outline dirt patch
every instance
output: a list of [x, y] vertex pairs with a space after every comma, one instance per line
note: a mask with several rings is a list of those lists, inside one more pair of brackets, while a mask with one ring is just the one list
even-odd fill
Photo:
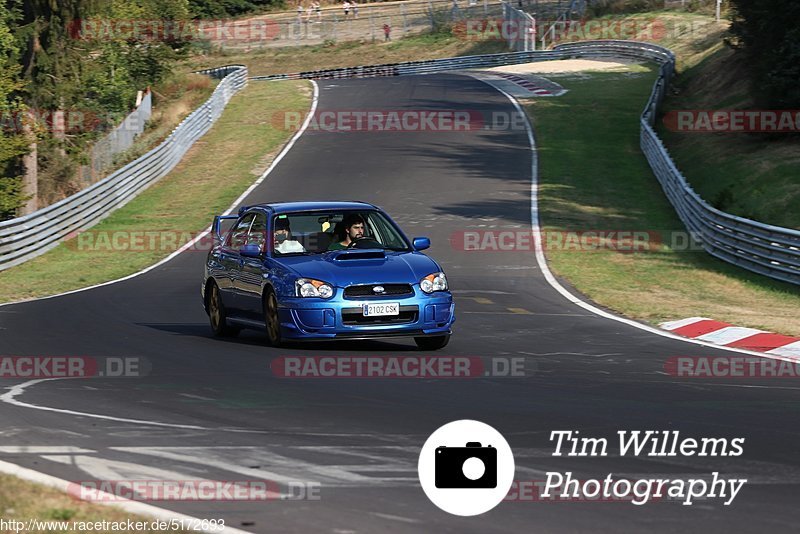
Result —
[[632, 64], [640, 64], [640, 62], [617, 59], [601, 59], [578, 59], [560, 60], [528, 63], [495, 67], [484, 70], [516, 74], [539, 73], [566, 73], [586, 71], [612, 71], [618, 69], [625, 69]]

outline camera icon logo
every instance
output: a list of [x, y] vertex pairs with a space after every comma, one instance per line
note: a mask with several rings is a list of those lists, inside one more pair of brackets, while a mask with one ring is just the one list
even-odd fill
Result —
[[513, 453], [503, 436], [491, 426], [475, 420], [459, 420], [444, 425], [431, 434], [423, 446], [419, 456], [418, 471], [421, 485], [428, 498], [439, 508], [449, 513], [460, 516], [472, 516], [484, 513], [494, 508], [506, 497], [514, 479], [515, 467]]
[[497, 451], [490, 446], [482, 447], [480, 442], [467, 442], [466, 447], [453, 447], [439, 446], [435, 452], [435, 487], [440, 488], [495, 488], [497, 484]]

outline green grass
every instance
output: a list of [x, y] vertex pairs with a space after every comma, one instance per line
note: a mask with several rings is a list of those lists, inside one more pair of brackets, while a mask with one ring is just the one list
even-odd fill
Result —
[[[678, 166], [701, 197], [719, 209], [744, 217], [779, 226], [800, 228], [800, 143], [796, 134], [696, 133], [671, 131], [661, 122], [658, 129]], [[688, 66], [678, 79], [677, 92], [665, 101], [664, 111], [685, 110], [752, 109], [754, 105], [749, 95], [748, 70], [731, 50], [720, 45], [703, 60]]]
[[[656, 74], [655, 66], [632, 66], [627, 73], [590, 73], [588, 77], [564, 77], [558, 79], [570, 92], [557, 99], [542, 99], [526, 106], [536, 129], [540, 161], [540, 205], [543, 229], [549, 231], [620, 230], [652, 231], [664, 235], [684, 230], [639, 149], [639, 115], [650, 93]], [[739, 325], [798, 335], [797, 311], [800, 307], [800, 288], [773, 281], [722, 262], [701, 251], [684, 251], [661, 246], [644, 252], [624, 253], [607, 250], [580, 252], [572, 250], [546, 250], [552, 270], [598, 303], [625, 315], [653, 323], [692, 316], [707, 316]]]
[[[12, 476], [0, 474], [0, 517], [7, 521], [13, 520], [23, 522], [33, 519], [41, 521], [67, 521], [69, 528], [63, 529], [52, 524], [53, 529], [26, 530], [22, 528], [21, 532], [58, 532], [80, 534], [86, 531], [78, 528], [72, 528], [73, 522], [80, 523], [114, 522], [125, 524], [129, 521], [146, 523], [148, 528], [138, 530], [137, 532], [148, 533], [165, 532], [151, 528], [153, 519], [134, 515], [118, 508], [81, 501], [57, 490], [34, 484]], [[111, 528], [91, 530], [100, 534], [108, 534], [122, 532], [107, 524]], [[3, 532], [14, 532], [14, 530], [8, 529]], [[189, 532], [184, 529], [175, 532]]]
[[445, 28], [440, 31], [418, 34], [388, 42], [375, 42], [345, 41], [327, 45], [323, 44], [280, 48], [266, 48], [250, 52], [220, 52], [210, 55], [197, 55], [187, 61], [186, 67], [194, 70], [219, 66], [234, 63], [247, 65], [251, 76], [363, 65], [399, 62], [488, 53], [498, 53], [507, 51], [506, 43], [500, 40], [474, 41], [452, 33], [449, 29]]
[[[718, 134], [672, 132], [659, 121], [656, 127], [678, 167], [701, 197], [717, 208], [740, 216], [779, 226], [800, 228], [800, 146], [797, 136], [756, 134]], [[608, 28], [634, 28], [640, 30], [640, 38], [669, 48], [676, 53], [678, 74], [672, 92], [664, 102], [663, 111], [686, 110], [748, 109], [754, 107], [748, 66], [722, 41], [727, 34], [728, 22], [716, 23], [712, 17], [703, 14], [656, 11], [632, 15], [609, 15], [598, 19]], [[616, 26], [612, 21], [625, 21]], [[656, 23], [657, 30], [650, 30]]]
[[[215, 214], [221, 213], [261, 174], [277, 151], [293, 133], [270, 124], [274, 113], [289, 110], [307, 111], [312, 89], [307, 81], [253, 83], [235, 96], [211, 131], [195, 143], [179, 165], [168, 175], [84, 235], [63, 243], [53, 250], [20, 266], [0, 272], [0, 303], [47, 295], [88, 286], [131, 274], [154, 263], [174, 251], [176, 247], [161, 248], [160, 243], [153, 251], [146, 245], [135, 251], [119, 250], [100, 240], [101, 236], [112, 236], [113, 232], [162, 231], [178, 234], [178, 241], [207, 227]], [[87, 241], [86, 236], [97, 236]], [[85, 246], [94, 242], [97, 246]]]

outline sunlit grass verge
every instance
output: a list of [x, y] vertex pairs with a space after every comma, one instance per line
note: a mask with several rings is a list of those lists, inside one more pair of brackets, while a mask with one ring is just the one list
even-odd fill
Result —
[[[41, 485], [28, 482], [13, 476], [0, 474], [0, 517], [5, 521], [7, 529], [2, 532], [52, 532], [81, 534], [89, 529], [99, 534], [117, 533], [126, 530], [128, 520], [146, 527], [135, 531], [143, 533], [165, 532], [154, 527], [152, 518], [133, 515], [121, 509], [78, 500], [62, 492]], [[171, 532], [190, 532], [182, 529]]]
[[[215, 214], [221, 213], [264, 171], [278, 150], [294, 132], [275, 127], [272, 122], [276, 113], [288, 110], [307, 111], [312, 91], [308, 81], [287, 81], [283, 82], [254, 82], [234, 97], [212, 130], [195, 143], [178, 166], [167, 176], [85, 234], [61, 244], [53, 250], [35, 259], [0, 273], [0, 303], [48, 295], [80, 288], [126, 276], [153, 264], [176, 249], [168, 240], [173, 236], [178, 244], [207, 227]], [[164, 232], [151, 247], [149, 238], [135, 242], [140, 232]], [[135, 250], [121, 250], [128, 242]], [[112, 241], [115, 235], [123, 236], [116, 242]]]
[[583, 73], [558, 79], [570, 92], [558, 99], [541, 99], [525, 106], [536, 129], [540, 168], [540, 206], [543, 229], [549, 231], [625, 230], [655, 232], [667, 242], [652, 249], [632, 253], [610, 250], [584, 251], [548, 247], [546, 254], [552, 270], [594, 301], [619, 313], [651, 323], [694, 316], [705, 316], [739, 325], [796, 335], [800, 334], [796, 311], [800, 308], [800, 288], [768, 279], [720, 261], [702, 251], [683, 250], [671, 244], [671, 235], [684, 229], [639, 149], [639, 116], [649, 95], [657, 73], [655, 66], [632, 66], [627, 73]]

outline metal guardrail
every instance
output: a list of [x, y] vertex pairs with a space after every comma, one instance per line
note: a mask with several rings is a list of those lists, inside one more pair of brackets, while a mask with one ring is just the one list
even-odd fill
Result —
[[[253, 77], [252, 80], [325, 79], [412, 75], [579, 57], [607, 57], [651, 60], [660, 63], [660, 73], [641, 117], [641, 148], [664, 191], [685, 226], [708, 253], [720, 259], [774, 279], [800, 285], [800, 231], [773, 226], [726, 213], [712, 207], [697, 195], [677, 168], [653, 128], [660, 104], [674, 72], [676, 56], [667, 48], [642, 42], [607, 40], [562, 44], [549, 51], [527, 51], [331, 69]], [[204, 133], [220, 113], [230, 95], [245, 84], [246, 67], [234, 66], [200, 72], [225, 77], [212, 98], [186, 119], [162, 145], [103, 181], [61, 202], [30, 215], [0, 224], [0, 270], [22, 262], [51, 248], [60, 238], [94, 224], [172, 168], [195, 139]], [[209, 104], [216, 98], [225, 99], [221, 106]], [[209, 120], [200, 120], [200, 115], [208, 113]]]
[[524, 63], [535, 61], [544, 61], [561, 58], [561, 54], [554, 52], [509, 52], [503, 53], [428, 60], [370, 65], [342, 68], [307, 71], [295, 73], [258, 76], [252, 77], [251, 80], [263, 81], [293, 79], [325, 79], [358, 78], [423, 74], [472, 68], [477, 68]]
[[722, 260], [759, 274], [781, 281], [800, 285], [800, 231], [767, 224], [726, 213], [711, 206], [697, 194], [676, 166], [654, 128], [659, 109], [675, 69], [675, 56], [669, 49], [646, 43], [627, 41], [595, 41], [558, 45], [553, 50], [572, 57], [626, 57], [652, 60], [660, 63], [660, 72], [641, 117], [640, 146], [663, 190], [683, 223], [696, 241], [708, 253]]
[[91, 227], [125, 204], [173, 169], [196, 140], [206, 133], [221, 114], [231, 97], [247, 84], [247, 68], [241, 64], [198, 72], [221, 80], [209, 99], [187, 116], [160, 145], [93, 185], [52, 205], [22, 217], [0, 222], [0, 271], [25, 262], [53, 248], [65, 237]]
[[643, 42], [604, 40], [561, 44], [548, 51], [527, 51], [353, 67], [254, 77], [254, 80], [350, 78], [420, 74], [581, 57], [610, 57], [654, 61], [660, 64], [660, 73], [641, 117], [641, 147], [654, 173], [681, 220], [703, 249], [717, 258], [771, 278], [800, 285], [800, 231], [769, 225], [723, 212], [709, 205], [695, 192], [675, 165], [653, 127], [658, 114], [658, 109], [675, 70], [675, 57], [673, 52], [663, 47]]

